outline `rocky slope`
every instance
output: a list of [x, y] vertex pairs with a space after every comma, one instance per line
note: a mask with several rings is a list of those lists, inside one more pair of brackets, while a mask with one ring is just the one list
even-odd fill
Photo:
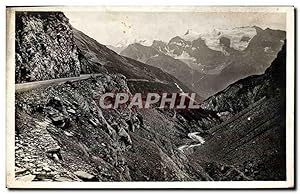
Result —
[[[185, 157], [177, 148], [188, 140], [186, 134], [196, 131], [202, 131], [204, 127], [209, 128], [220, 121], [213, 117], [209, 111], [198, 110], [197, 114], [202, 116], [193, 118], [187, 115], [165, 110], [149, 109], [135, 111], [126, 109], [102, 110], [98, 105], [97, 101], [103, 92], [116, 91], [130, 91], [123, 76], [113, 75], [104, 75], [88, 79], [51, 86], [17, 94], [16, 99], [16, 162], [18, 177], [22, 178], [25, 174], [34, 175], [34, 180], [63, 181], [79, 180], [84, 181], [98, 181], [163, 180], [209, 180], [205, 172], [201, 172], [201, 167], [190, 167]], [[88, 173], [88, 176], [76, 175], [82, 172]]]
[[285, 144], [286, 146], [285, 135], [286, 131], [285, 124], [285, 110], [280, 103], [280, 98], [276, 97], [264, 98], [258, 101], [221, 124], [210, 129], [210, 131], [213, 135], [209, 138], [206, 138], [206, 142], [195, 150], [193, 155], [189, 155], [191, 159], [199, 163], [206, 169], [211, 172], [211, 176], [216, 180], [228, 180], [228, 173], [233, 174], [237, 173], [220, 166], [220, 163], [235, 167], [245, 175], [250, 180], [286, 180], [286, 157]]
[[78, 76], [80, 73], [80, 64], [79, 62], [77, 48], [74, 42], [74, 38], [71, 27], [67, 19], [63, 13], [55, 12], [57, 13], [47, 12], [42, 13], [36, 12], [16, 12], [16, 27], [15, 31], [16, 40], [15, 44], [16, 72], [15, 77], [16, 83], [52, 79], [56, 78]]
[[284, 104], [285, 96], [285, 82], [286, 48], [285, 44], [282, 49], [278, 54], [276, 59], [272, 63], [270, 67], [266, 70], [264, 74], [260, 75], [254, 75], [240, 80], [234, 83], [229, 86], [224, 90], [209, 98], [202, 103], [202, 108], [213, 110], [219, 112], [230, 112], [234, 114], [239, 112], [247, 107], [252, 104], [265, 97], [269, 98], [278, 95], [280, 96]]
[[237, 166], [244, 172], [247, 177], [254, 177], [259, 180], [269, 180], [268, 177], [272, 177], [272, 180], [285, 180], [286, 153], [285, 149], [286, 141], [286, 127], [285, 123], [286, 117], [285, 113], [286, 109], [285, 105], [286, 103], [286, 78], [285, 74], [286, 60], [286, 46], [284, 45], [276, 58], [263, 75], [251, 76], [234, 83], [224, 90], [206, 100], [202, 105], [202, 108], [216, 111], [225, 122], [210, 129], [209, 131], [214, 134], [207, 142], [196, 151], [195, 157], [201, 156], [201, 159], [223, 162]]
[[[278, 58], [264, 75], [248, 78], [241, 82], [245, 85], [250, 85], [237, 93], [231, 92], [227, 95], [217, 95], [205, 101], [202, 108], [194, 110], [170, 110], [153, 107], [149, 109], [130, 109], [121, 107], [116, 109], [101, 109], [98, 103], [100, 96], [107, 92], [126, 92], [130, 94], [153, 91], [180, 92], [180, 88], [185, 90], [184, 85], [175, 78], [157, 68], [119, 55], [77, 30], [73, 29], [75, 40], [69, 44], [75, 44], [78, 48], [79, 67], [82, 74], [91, 73], [97, 73], [86, 79], [80, 79], [48, 85], [23, 92], [16, 92], [16, 119], [15, 174], [17, 179], [28, 181], [192, 181], [235, 180], [283, 180], [285, 176], [284, 171], [284, 132], [281, 101], [277, 99], [283, 100], [285, 85], [280, 76], [285, 68], [284, 51], [279, 54]], [[234, 99], [246, 98], [249, 103], [240, 107], [238, 102], [236, 111], [222, 107], [228, 102], [235, 106]], [[240, 82], [236, 82], [222, 93], [232, 91], [239, 87]], [[260, 94], [256, 91], [270, 91], [268, 95]], [[218, 98], [217, 103], [212, 102], [214, 98]], [[261, 115], [267, 115], [261, 119]]]

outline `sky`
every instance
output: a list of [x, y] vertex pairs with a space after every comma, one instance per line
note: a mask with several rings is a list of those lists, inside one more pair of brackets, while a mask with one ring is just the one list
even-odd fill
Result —
[[93, 38], [102, 44], [115, 46], [119, 43], [126, 44], [126, 42], [131, 42], [135, 40], [145, 40], [150, 41], [157, 40], [168, 41], [172, 38], [178, 35], [183, 35], [189, 28], [196, 32], [205, 33], [215, 29], [228, 29], [236, 27], [252, 26], [256, 25], [264, 29], [266, 28], [286, 30], [286, 21], [285, 14], [281, 13], [251, 12], [173, 12], [133, 12], [99, 11], [89, 11], [85, 12], [79, 11], [64, 11], [65, 15], [69, 18], [71, 25]]

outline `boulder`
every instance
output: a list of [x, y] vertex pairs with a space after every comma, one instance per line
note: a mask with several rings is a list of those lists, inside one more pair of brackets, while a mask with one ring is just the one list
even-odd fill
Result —
[[81, 179], [85, 181], [91, 181], [95, 180], [95, 176], [92, 175], [86, 172], [82, 171], [77, 171], [73, 173], [75, 174], [75, 175]]
[[130, 136], [126, 131], [124, 128], [121, 128], [118, 133], [119, 137], [120, 135], [120, 140], [125, 141], [123, 142], [127, 145], [132, 145], [132, 141]]

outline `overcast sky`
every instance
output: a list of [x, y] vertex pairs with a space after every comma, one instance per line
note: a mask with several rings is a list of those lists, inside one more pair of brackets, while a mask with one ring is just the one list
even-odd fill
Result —
[[177, 35], [182, 35], [189, 29], [201, 33], [209, 31], [216, 28], [229, 28], [255, 25], [264, 28], [278, 29], [285, 30], [286, 26], [285, 18], [285, 14], [281, 13], [250, 13], [240, 12], [236, 13], [230, 12], [225, 13], [215, 12], [197, 12], [193, 13], [181, 12], [159, 12], [154, 13], [148, 12], [106, 12], [102, 11], [84, 12], [72, 11], [68, 12], [64, 11], [65, 15], [70, 19], [70, 23], [75, 27], [95, 39], [102, 44], [109, 45], [115, 45], [121, 41], [132, 40], [160, 40], [167, 41]]

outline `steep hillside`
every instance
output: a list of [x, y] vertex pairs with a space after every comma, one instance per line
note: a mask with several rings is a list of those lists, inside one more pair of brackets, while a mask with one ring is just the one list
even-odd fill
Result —
[[[185, 92], [191, 92], [191, 90], [182, 83], [182, 82], [171, 75], [163, 71], [159, 68], [148, 65], [132, 59], [121, 56], [109, 49], [105, 46], [76, 29], [73, 29], [75, 40], [76, 45], [77, 45], [81, 61], [81, 68], [82, 74], [107, 72], [110, 73], [120, 73], [128, 79], [133, 79], [138, 80], [138, 79], [151, 81], [160, 82], [167, 84], [174, 88], [176, 82]], [[177, 93], [181, 90], [177, 89]]]
[[171, 75], [172, 75], [182, 82], [187, 86], [196, 92], [196, 88], [194, 88], [194, 85], [189, 84], [192, 83], [195, 78], [195, 76], [198, 76], [196, 72], [187, 65], [180, 60], [171, 57], [163, 54], [161, 55], [149, 58], [146, 62], [146, 64], [159, 68]]
[[79, 62], [77, 48], [75, 44], [71, 26], [63, 13], [59, 12], [16, 12], [16, 27], [15, 31], [16, 41], [15, 51], [16, 59], [16, 75], [15, 77], [16, 83], [44, 80], [65, 77], [79, 76], [80, 72], [80, 64]]
[[98, 76], [85, 80], [67, 82], [62, 84], [49, 86], [17, 94], [16, 99], [16, 172], [18, 179], [22, 179], [26, 176], [30, 175], [34, 181], [42, 180], [48, 181], [133, 181], [210, 180], [206, 174], [200, 166], [190, 166], [186, 158], [177, 148], [183, 144], [190, 141], [187, 134], [196, 131], [200, 131], [204, 128], [209, 128], [220, 122], [217, 118], [212, 117], [211, 113], [200, 109], [195, 112], [202, 117], [189, 117], [186, 111], [184, 115], [170, 110], [150, 109], [131, 110], [122, 108], [108, 110], [100, 108], [98, 104], [99, 97], [104, 93], [113, 91], [132, 92], [127, 85], [126, 81], [122, 76], [111, 74], [105, 74], [102, 76]]
[[282, 49], [278, 54], [276, 59], [272, 63], [270, 67], [266, 70], [264, 74], [260, 75], [255, 75], [245, 78], [234, 83], [229, 86], [224, 90], [209, 98], [203, 102], [202, 106], [203, 108], [213, 110], [219, 112], [227, 112], [236, 113], [244, 109], [255, 102], [264, 97], [270, 98], [277, 95], [281, 96], [284, 104], [285, 98], [285, 77], [286, 55], [286, 49], [285, 44]]
[[218, 114], [225, 122], [212, 128], [208, 131], [214, 135], [207, 139], [206, 144], [197, 149], [193, 157], [203, 160], [209, 163], [213, 161], [213, 166], [216, 166], [215, 174], [223, 174], [222, 169], [215, 164], [219, 162], [237, 166], [239, 170], [243, 171], [247, 177], [259, 180], [271, 180], [284, 180], [286, 177], [285, 165], [286, 167], [286, 138], [286, 106], [286, 81], [285, 71], [286, 65], [286, 46], [284, 45], [276, 58], [263, 75], [251, 76], [234, 83], [222, 91], [206, 100], [202, 105], [202, 108], [212, 110], [218, 112]]
[[191, 160], [196, 161], [202, 165], [205, 169], [209, 169], [211, 177], [218, 180], [227, 180], [229, 173], [233, 175], [237, 173], [225, 168], [219, 164], [225, 164], [229, 166], [234, 166], [247, 177], [251, 180], [286, 180], [286, 139], [285, 110], [280, 101], [281, 99], [277, 96], [267, 98], [263, 98], [248, 107], [221, 124], [210, 129], [211, 137], [206, 139], [206, 143], [194, 150], [194, 154], [190, 156]]

